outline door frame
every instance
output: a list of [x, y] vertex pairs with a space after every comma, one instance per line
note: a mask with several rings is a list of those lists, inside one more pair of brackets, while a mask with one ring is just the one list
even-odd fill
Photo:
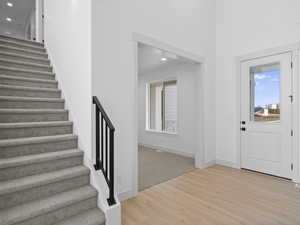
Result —
[[[135, 111], [135, 118], [138, 118], [138, 44], [141, 43], [149, 45], [154, 47], [160, 49], [173, 53], [179, 56], [184, 57], [193, 61], [199, 64], [199, 68], [197, 72], [199, 88], [199, 92], [196, 94], [200, 97], [198, 101], [204, 105], [205, 100], [204, 95], [204, 89], [205, 81], [204, 77], [206, 72], [206, 65], [205, 58], [186, 51], [178, 48], [169, 44], [145, 35], [140, 33], [133, 32], [132, 35], [133, 51], [134, 55], [135, 91], [135, 105], [134, 103]], [[195, 152], [195, 168], [206, 168], [205, 159], [205, 147], [204, 128], [205, 124], [204, 119], [204, 111], [202, 107], [197, 104], [197, 112], [200, 118], [199, 123], [197, 126], [197, 131], [200, 135], [197, 141], [197, 150], [199, 150]], [[134, 135], [136, 144], [136, 148], [134, 149], [133, 168], [133, 178], [132, 182], [133, 186], [133, 190], [130, 196], [136, 196], [138, 193], [138, 120], [136, 119], [134, 124], [135, 130]]]
[[298, 76], [300, 71], [299, 70], [300, 59], [299, 55], [300, 49], [300, 43], [294, 44], [256, 52], [240, 56], [236, 58], [236, 110], [237, 114], [236, 118], [236, 133], [237, 131], [236, 146], [237, 152], [236, 157], [237, 167], [241, 169], [241, 150], [242, 152], [241, 143], [241, 134], [240, 130], [241, 112], [241, 99], [240, 95], [241, 91], [241, 66], [242, 62], [254, 59], [276, 55], [289, 52], [292, 54], [292, 62], [293, 66], [292, 71], [292, 92], [293, 96], [292, 115], [292, 128], [294, 132], [294, 137], [292, 141], [292, 152], [293, 164], [294, 168], [292, 174], [292, 180], [297, 183], [300, 183], [299, 164], [299, 159], [300, 153], [298, 149], [300, 136], [299, 131], [300, 120], [300, 116], [296, 117], [300, 112], [300, 100], [298, 100], [300, 92], [300, 80]]
[[39, 42], [44, 42], [44, 0], [35, 0], [35, 19], [36, 25], [35, 23], [36, 29], [36, 41]]

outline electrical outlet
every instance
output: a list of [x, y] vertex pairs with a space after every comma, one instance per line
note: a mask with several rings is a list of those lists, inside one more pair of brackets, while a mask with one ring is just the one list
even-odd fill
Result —
[[295, 188], [299, 188], [300, 190], [300, 183], [296, 183], [298, 184], [295, 184]]

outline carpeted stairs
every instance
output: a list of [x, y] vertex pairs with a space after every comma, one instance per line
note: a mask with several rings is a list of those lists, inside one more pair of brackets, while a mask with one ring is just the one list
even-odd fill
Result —
[[0, 36], [0, 225], [105, 225], [105, 218], [103, 212], [97, 208], [97, 191], [90, 184], [89, 169], [83, 166], [83, 152], [77, 149], [77, 137], [72, 132], [73, 124], [68, 119], [68, 111], [64, 109], [64, 101], [61, 97], [61, 92], [58, 88], [58, 84], [52, 71], [46, 50], [42, 43], [33, 42]]

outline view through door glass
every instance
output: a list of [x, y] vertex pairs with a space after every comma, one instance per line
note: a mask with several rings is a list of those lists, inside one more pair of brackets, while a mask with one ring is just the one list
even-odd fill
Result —
[[280, 63], [275, 63], [268, 65], [263, 65], [252, 67], [250, 69], [250, 84], [251, 91], [250, 98], [250, 120], [255, 122], [280, 123]]

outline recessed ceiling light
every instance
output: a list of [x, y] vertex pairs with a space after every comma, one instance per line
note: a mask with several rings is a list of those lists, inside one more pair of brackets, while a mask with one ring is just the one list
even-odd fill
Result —
[[161, 60], [162, 61], [167, 61], [167, 58], [166, 57], [162, 57]]
[[13, 3], [9, 2], [8, 2], [5, 4], [9, 7], [13, 7]]
[[9, 16], [8, 18], [7, 16], [6, 21], [11, 22], [12, 20]]

